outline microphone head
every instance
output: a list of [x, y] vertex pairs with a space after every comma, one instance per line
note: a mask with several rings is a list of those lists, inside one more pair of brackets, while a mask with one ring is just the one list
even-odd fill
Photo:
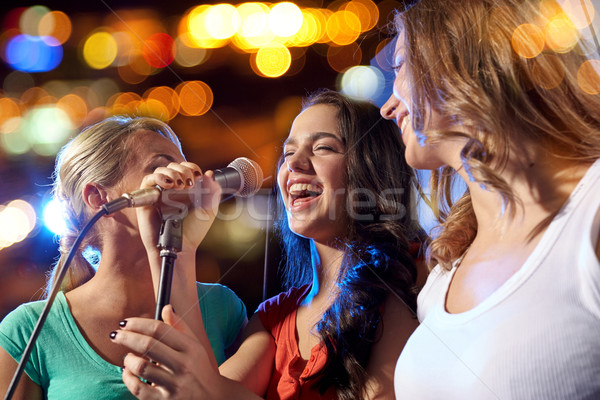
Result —
[[256, 193], [261, 188], [263, 180], [263, 173], [258, 163], [245, 157], [241, 157], [232, 161], [228, 166], [236, 170], [240, 174], [241, 180], [240, 190], [236, 194], [237, 196], [244, 197], [248, 197]]

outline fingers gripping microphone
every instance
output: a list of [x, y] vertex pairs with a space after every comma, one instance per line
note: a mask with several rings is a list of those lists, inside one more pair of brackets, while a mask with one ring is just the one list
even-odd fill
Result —
[[[240, 157], [231, 162], [227, 167], [214, 170], [214, 179], [221, 187], [225, 193], [241, 197], [248, 197], [256, 193], [261, 187], [263, 180], [263, 173], [259, 165], [254, 161], [244, 157]], [[157, 204], [158, 203], [193, 203], [193, 197], [198, 194], [193, 190], [162, 190], [156, 186], [152, 188], [141, 189], [128, 193], [123, 194], [120, 198], [105, 204], [103, 208], [108, 215], [129, 207], [138, 207]]]

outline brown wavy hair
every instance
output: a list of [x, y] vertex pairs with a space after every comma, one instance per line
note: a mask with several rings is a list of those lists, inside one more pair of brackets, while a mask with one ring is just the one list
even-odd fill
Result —
[[[542, 25], [549, 20], [540, 8], [541, 0], [420, 0], [398, 11], [395, 20], [395, 31], [404, 33], [406, 69], [413, 82], [411, 92], [411, 116], [414, 129], [431, 142], [460, 137], [468, 139], [461, 153], [462, 164], [472, 180], [501, 195], [506, 212], [513, 215], [520, 202], [509, 185], [497, 172], [506, 165], [510, 151], [523, 142], [537, 144], [541, 149], [557, 157], [575, 162], [592, 162], [600, 157], [600, 97], [583, 91], [578, 81], [578, 69], [588, 58], [584, 55], [589, 45], [581, 41], [568, 52], [555, 52], [547, 47], [534, 58], [521, 57], [512, 46], [513, 32], [524, 23]], [[432, 200], [440, 223], [434, 232], [434, 239], [427, 250], [430, 267], [438, 263], [448, 269], [466, 250], [476, 235], [477, 223], [468, 189], [456, 202], [451, 199], [451, 187], [458, 174], [449, 166], [432, 172], [430, 185]], [[465, 127], [464, 132], [424, 130], [428, 107]], [[551, 217], [540, 223], [539, 230], [550, 222]], [[545, 7], [552, 2], [544, 0]], [[598, 75], [591, 77], [598, 82]]]

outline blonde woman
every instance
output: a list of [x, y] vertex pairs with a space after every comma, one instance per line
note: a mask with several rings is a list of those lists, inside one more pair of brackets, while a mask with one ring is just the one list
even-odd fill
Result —
[[[160, 257], [156, 246], [160, 221], [157, 210], [152, 207], [125, 210], [101, 218], [87, 236], [72, 263], [34, 348], [13, 399], [117, 399], [132, 398], [121, 378], [123, 360], [128, 350], [113, 343], [106, 331], [111, 327], [122, 325], [125, 317], [136, 316], [152, 317], [155, 309], [155, 296], [160, 268]], [[221, 190], [212, 177], [212, 172], [203, 173], [198, 166], [185, 160], [179, 141], [171, 129], [160, 121], [149, 118], [112, 117], [85, 129], [64, 148], [57, 158], [54, 189], [56, 197], [61, 200], [68, 214], [68, 231], [62, 235], [60, 243], [61, 257], [53, 271], [65, 262], [67, 253], [82, 227], [106, 203], [136, 189], [158, 185], [166, 189], [179, 190], [201, 185], [204, 192], [202, 207], [191, 211], [184, 221], [183, 249], [178, 255], [173, 281], [172, 305], [189, 325], [199, 341], [213, 351], [212, 362], [224, 362], [226, 348], [233, 345], [246, 320], [246, 311], [242, 302], [232, 291], [221, 285], [195, 283], [195, 251], [214, 218]], [[23, 304], [0, 323], [0, 393], [5, 393], [45, 301]], [[95, 249], [100, 260], [86, 257], [85, 249]], [[59, 284], [51, 277], [48, 287]]]
[[[584, 54], [592, 54], [588, 43], [578, 42], [572, 48], [553, 50], [551, 37], [522, 35], [524, 31], [544, 32], [553, 17], [566, 18], [557, 2], [545, 0], [422, 0], [396, 15], [398, 38], [396, 52], [394, 94], [381, 109], [382, 116], [396, 120], [406, 145], [406, 161], [414, 168], [432, 170], [431, 192], [439, 213], [440, 224], [428, 251], [430, 264], [434, 267], [417, 301], [420, 325], [408, 341], [398, 361], [395, 373], [395, 392], [398, 399], [600, 399], [600, 260], [600, 98], [596, 90], [600, 78]], [[456, 201], [451, 200], [450, 183], [461, 178], [467, 185], [466, 193]]]

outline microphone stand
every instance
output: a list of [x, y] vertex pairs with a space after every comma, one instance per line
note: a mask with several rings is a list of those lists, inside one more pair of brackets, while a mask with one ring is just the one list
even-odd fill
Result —
[[162, 320], [161, 314], [163, 307], [170, 303], [170, 298], [173, 274], [177, 253], [182, 250], [183, 234], [183, 219], [187, 214], [188, 210], [186, 206], [180, 203], [169, 208], [164, 203], [160, 210], [162, 215], [162, 223], [157, 246], [160, 250], [161, 262], [161, 270], [156, 303], [155, 320]]

